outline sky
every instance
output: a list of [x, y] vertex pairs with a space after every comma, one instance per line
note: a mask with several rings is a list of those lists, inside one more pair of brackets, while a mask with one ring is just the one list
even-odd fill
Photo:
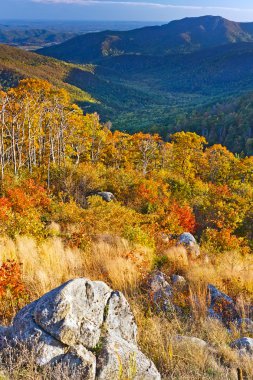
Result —
[[185, 17], [189, 17], [205, 15], [219, 15], [235, 21], [253, 21], [253, 0], [149, 0], [0, 0], [0, 19], [39, 20], [98, 20], [153, 21], [168, 21]]

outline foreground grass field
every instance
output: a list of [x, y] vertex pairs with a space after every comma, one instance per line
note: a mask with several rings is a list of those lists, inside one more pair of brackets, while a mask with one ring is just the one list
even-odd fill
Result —
[[[183, 273], [190, 283], [190, 298], [187, 296], [177, 301], [186, 305], [184, 314], [170, 313], [157, 313], [153, 308], [152, 303], [144, 290], [144, 284], [147, 279], [139, 269], [138, 259], [134, 262], [129, 259], [129, 251], [133, 252], [136, 258], [142, 257], [150, 265], [146, 267], [147, 273], [151, 270], [154, 262], [154, 253], [148, 248], [132, 245], [127, 240], [106, 236], [102, 236], [92, 243], [88, 251], [67, 247], [58, 236], [52, 237], [41, 243], [37, 243], [32, 237], [20, 236], [14, 241], [8, 238], [1, 238], [1, 261], [12, 260], [23, 263], [22, 268], [22, 282], [29, 295], [30, 300], [35, 299], [67, 280], [81, 276], [104, 281], [115, 289], [121, 290], [127, 297], [134, 312], [139, 330], [139, 343], [141, 348], [156, 364], [164, 379], [237, 379], [237, 368], [241, 368], [247, 379], [253, 378], [252, 358], [246, 356], [241, 358], [228, 345], [244, 333], [236, 327], [231, 325], [229, 331], [220, 321], [206, 317], [206, 284], [211, 283], [218, 286], [229, 278], [231, 287], [238, 287], [238, 274], [240, 274], [242, 288], [236, 291], [237, 300], [239, 307], [243, 307], [242, 289], [246, 287], [252, 293], [252, 261], [235, 256], [231, 262], [231, 251], [222, 257], [222, 262], [211, 255], [209, 265], [205, 265], [202, 258], [197, 262], [187, 258], [186, 250], [182, 247], [165, 248], [163, 254], [168, 260], [162, 269], [168, 273], [173, 271]], [[10, 356], [6, 369], [11, 379], [45, 379], [50, 377], [48, 372], [38, 371], [34, 363], [29, 360], [29, 367], [25, 365], [27, 353], [17, 362]], [[16, 310], [16, 299], [12, 299], [12, 294], [7, 292], [6, 297], [1, 299], [1, 315], [2, 323], [8, 323]], [[199, 346], [188, 340], [181, 341], [176, 339], [177, 335], [195, 337], [205, 340], [208, 344], [208, 348]], [[50, 230], [59, 233], [59, 226], [53, 225]], [[195, 298], [198, 298], [200, 305], [196, 306]], [[20, 302], [25, 303], [25, 299]]]

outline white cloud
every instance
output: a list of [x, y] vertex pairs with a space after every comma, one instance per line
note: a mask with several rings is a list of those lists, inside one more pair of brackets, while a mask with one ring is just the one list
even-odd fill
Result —
[[30, 0], [33, 2], [49, 4], [64, 4], [81, 5], [104, 4], [112, 5], [115, 4], [131, 6], [140, 6], [160, 8], [166, 8], [182, 10], [190, 10], [223, 11], [247, 12], [253, 12], [253, 8], [251, 9], [239, 8], [233, 7], [211, 6], [205, 6], [183, 5], [176, 5], [164, 3], [152, 2], [139, 1], [133, 0], [134, 1], [116, 0], [59, 0]]

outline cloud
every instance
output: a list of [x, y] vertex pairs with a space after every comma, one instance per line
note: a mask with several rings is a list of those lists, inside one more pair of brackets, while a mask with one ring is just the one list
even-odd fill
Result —
[[116, 0], [31, 0], [32, 2], [48, 4], [59, 4], [82, 5], [88, 5], [99, 4], [116, 5], [139, 6], [151, 7], [160, 8], [165, 8], [182, 10], [186, 10], [215, 11], [225, 11], [246, 12], [253, 12], [253, 8], [249, 9], [233, 7], [213, 6], [206, 6], [184, 5], [176, 5], [165, 3], [143, 1], [139, 1], [133, 0], [134, 1]]

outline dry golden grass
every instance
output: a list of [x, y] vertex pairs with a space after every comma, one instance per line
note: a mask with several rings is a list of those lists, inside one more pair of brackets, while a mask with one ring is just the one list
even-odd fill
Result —
[[186, 249], [182, 246], [173, 246], [171, 247], [165, 251], [165, 255], [169, 261], [171, 271], [173, 272], [177, 272], [179, 270], [186, 270], [190, 266], [189, 261]]
[[[147, 316], [139, 306], [133, 303], [133, 307], [139, 329], [139, 343], [142, 349], [155, 363], [163, 375], [163, 379], [174, 380], [179, 379], [190, 380], [199, 379], [209, 380], [213, 379], [220, 380], [237, 380], [237, 373], [236, 371], [239, 366], [244, 369], [245, 373], [250, 374], [252, 370], [252, 362], [250, 367], [248, 361], [244, 363], [239, 363], [238, 356], [224, 342], [229, 341], [228, 337], [229, 333], [219, 322], [211, 321], [206, 321], [206, 325], [191, 323], [183, 323], [175, 318], [169, 320], [165, 317], [153, 316]], [[196, 337], [207, 340], [208, 344], [206, 348], [193, 344], [188, 339], [180, 341], [177, 337], [179, 335]], [[207, 328], [210, 322], [210, 329]]]
[[114, 288], [129, 294], [136, 290], [142, 277], [140, 270], [143, 266], [144, 271], [150, 270], [152, 265], [153, 253], [151, 249], [140, 247], [134, 247], [125, 240], [120, 238], [112, 238], [108, 240], [100, 239], [92, 244], [90, 249], [85, 252], [75, 248], [70, 248], [65, 246], [60, 238], [54, 237], [48, 239], [41, 243], [36, 242], [33, 238], [24, 236], [18, 236], [14, 241], [8, 238], [0, 238], [0, 264], [9, 259], [22, 263], [23, 269], [23, 279], [36, 297], [41, 295], [55, 287], [70, 279], [82, 276], [93, 279], [105, 281]]
[[210, 254], [208, 261], [204, 255], [200, 258], [192, 261], [187, 255], [186, 251], [183, 247], [177, 246], [169, 248], [165, 253], [169, 263], [163, 268], [169, 270], [169, 273], [182, 273], [193, 286], [200, 286], [200, 284], [213, 284], [226, 293], [236, 297], [241, 294], [249, 300], [253, 300], [253, 255], [243, 255], [235, 251], [218, 255], [214, 254]]
[[46, 292], [68, 280], [75, 277], [81, 276], [82, 272], [82, 254], [76, 249], [72, 249], [65, 247], [59, 238], [52, 238], [40, 244], [36, 243], [34, 239], [24, 236], [16, 237], [16, 242], [8, 238], [2, 238], [0, 241], [0, 262], [4, 262], [8, 259], [13, 259], [23, 264], [23, 280], [29, 287], [34, 295], [34, 296], [38, 296]]
[[125, 294], [131, 294], [138, 289], [143, 274], [151, 269], [153, 257], [153, 253], [150, 248], [138, 247], [134, 247], [124, 239], [119, 238], [115, 238], [111, 241], [105, 238], [101, 239], [92, 244], [91, 252], [85, 256], [85, 265], [84, 263], [85, 270], [92, 278], [96, 279], [107, 280], [112, 287], [121, 291]]

